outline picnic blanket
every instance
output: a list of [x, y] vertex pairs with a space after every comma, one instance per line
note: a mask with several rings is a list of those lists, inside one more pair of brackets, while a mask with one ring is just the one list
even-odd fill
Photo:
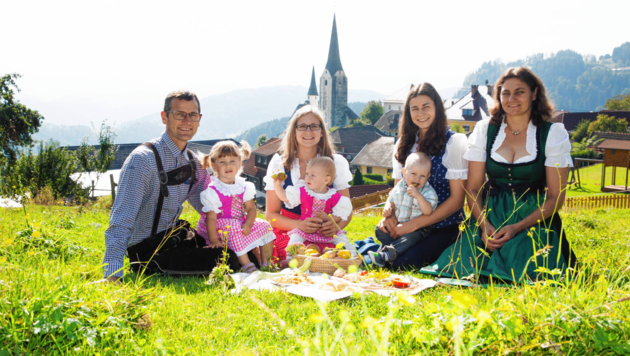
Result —
[[[415, 286], [406, 290], [391, 287], [375, 288], [365, 289], [365, 284], [359, 283], [349, 283], [345, 280], [338, 278], [325, 275], [321, 273], [307, 272], [307, 277], [316, 283], [312, 284], [307, 284], [284, 286], [280, 286], [276, 284], [269, 279], [256, 280], [256, 274], [261, 272], [254, 272], [253, 274], [241, 273], [236, 273], [231, 275], [237, 287], [230, 292], [235, 295], [246, 289], [257, 290], [264, 290], [272, 292], [283, 290], [291, 294], [311, 298], [324, 302], [328, 302], [349, 297], [356, 293], [374, 293], [386, 297], [392, 296], [399, 292], [403, 291], [410, 295], [414, 295], [426, 289], [434, 287], [437, 283], [435, 280], [419, 279], [412, 277], [406, 277], [414, 282]], [[336, 286], [342, 283], [348, 283], [348, 287], [341, 291], [334, 291], [326, 289], [322, 289], [322, 285], [331, 282]], [[248, 280], [254, 282], [246, 282]]]

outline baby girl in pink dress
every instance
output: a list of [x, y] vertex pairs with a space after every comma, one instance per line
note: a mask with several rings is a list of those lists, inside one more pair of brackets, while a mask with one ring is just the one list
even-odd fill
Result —
[[[274, 182], [274, 188], [277, 195], [289, 209], [301, 205], [301, 221], [314, 216], [325, 221], [332, 219], [337, 223], [342, 220], [347, 220], [352, 211], [352, 205], [350, 199], [342, 195], [334, 189], [328, 187], [334, 180], [336, 171], [334, 161], [327, 157], [317, 157], [308, 162], [304, 181], [306, 186], [288, 186], [286, 190], [282, 187], [282, 180], [277, 178]], [[332, 243], [336, 245], [341, 242], [349, 249], [351, 245], [345, 231], [339, 230], [334, 237], [326, 237], [319, 231], [312, 233], [307, 233], [297, 228], [288, 232], [290, 239], [287, 250], [293, 245], [307, 245], [311, 243]]]
[[247, 253], [257, 247], [261, 247], [261, 267], [269, 266], [269, 257], [273, 249], [273, 241], [275, 237], [270, 224], [265, 220], [256, 218], [256, 208], [254, 200], [256, 194], [255, 185], [238, 176], [242, 167], [242, 160], [247, 159], [251, 153], [251, 149], [247, 142], [243, 141], [240, 148], [232, 141], [221, 141], [212, 147], [210, 154], [202, 158], [202, 166], [206, 168], [211, 167], [214, 172], [210, 182], [200, 196], [203, 207], [201, 216], [197, 226], [197, 232], [207, 240], [209, 247], [227, 247], [235, 252], [242, 267], [241, 272], [251, 273], [258, 270], [248, 257]]

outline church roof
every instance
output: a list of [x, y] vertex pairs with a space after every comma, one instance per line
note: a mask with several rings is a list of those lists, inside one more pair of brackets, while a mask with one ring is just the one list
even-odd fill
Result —
[[312, 95], [316, 96], [318, 95], [316, 83], [315, 78], [314, 65], [313, 67], [311, 81], [309, 90], [308, 91], [308, 96], [312, 96]]
[[336, 14], [333, 19], [333, 25], [330, 44], [328, 59], [327, 63], [325, 68], [329, 71], [331, 76], [334, 76], [339, 71], [343, 71], [343, 70], [340, 58], [337, 32], [336, 21]]

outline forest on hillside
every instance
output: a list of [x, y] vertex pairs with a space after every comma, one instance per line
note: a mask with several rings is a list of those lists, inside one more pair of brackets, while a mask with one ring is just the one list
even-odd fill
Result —
[[491, 61], [483, 63], [480, 68], [466, 77], [463, 83], [464, 87], [456, 94], [456, 98], [460, 98], [470, 90], [471, 85], [482, 85], [488, 80], [490, 84], [494, 84], [504, 70], [511, 67], [522, 66], [527, 66], [543, 80], [549, 96], [555, 104], [557, 110], [580, 111], [600, 111], [608, 98], [630, 92], [630, 68], [623, 68], [630, 65], [630, 42], [627, 42], [613, 50], [612, 55], [608, 54], [597, 58], [593, 55], [584, 56], [572, 50], [563, 50], [551, 55], [546, 55], [538, 53], [521, 60], [505, 63], [500, 60]]

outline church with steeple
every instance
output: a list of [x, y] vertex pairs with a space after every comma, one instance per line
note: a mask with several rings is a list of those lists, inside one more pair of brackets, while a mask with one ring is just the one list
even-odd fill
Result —
[[327, 127], [343, 127], [347, 126], [350, 120], [358, 118], [358, 115], [347, 106], [348, 102], [348, 80], [341, 63], [336, 22], [336, 14], [333, 19], [333, 23], [328, 58], [324, 71], [320, 78], [320, 96], [318, 93], [315, 76], [315, 70], [313, 66], [310, 86], [307, 95], [307, 100], [309, 104], [317, 106], [324, 114], [324, 120]]

